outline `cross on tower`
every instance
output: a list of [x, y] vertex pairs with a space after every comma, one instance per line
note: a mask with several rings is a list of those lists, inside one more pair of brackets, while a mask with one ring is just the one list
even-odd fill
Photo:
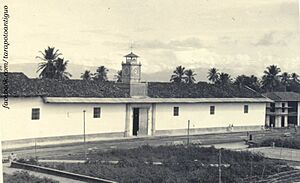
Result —
[[133, 50], [133, 43], [131, 43], [130, 47], [131, 53]]
[[133, 43], [131, 41], [130, 45], [129, 49], [130, 47], [130, 51], [132, 54], [132, 51], [134, 47], [133, 48]]

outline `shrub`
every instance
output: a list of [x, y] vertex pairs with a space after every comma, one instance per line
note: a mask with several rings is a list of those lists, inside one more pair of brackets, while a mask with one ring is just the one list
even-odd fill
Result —
[[[121, 182], [137, 182], [154, 183], [158, 182], [167, 183], [171, 182], [175, 183], [200, 182], [205, 183], [218, 182], [218, 162], [219, 150], [212, 147], [206, 148], [193, 145], [187, 147], [182, 145], [176, 146], [161, 146], [157, 147], [147, 146], [143, 146], [133, 149], [116, 149], [105, 152], [89, 154], [90, 163], [80, 164], [57, 164], [51, 166], [68, 171], [103, 178], [114, 180]], [[222, 165], [222, 182], [234, 183], [241, 182], [246, 178], [252, 176], [262, 177], [262, 173], [264, 170], [264, 177], [278, 172], [278, 167], [286, 166], [282, 163], [278, 163], [276, 160], [265, 159], [262, 155], [249, 152], [239, 152], [227, 150], [222, 150], [222, 164], [229, 164], [230, 166], [226, 168]], [[119, 164], [104, 164], [98, 159], [119, 160]], [[163, 165], [156, 165], [147, 162], [154, 162], [159, 160]], [[287, 166], [285, 170], [292, 169]], [[280, 169], [279, 171], [284, 171]]]
[[58, 181], [48, 178], [44, 177], [42, 178], [34, 176], [25, 171], [16, 171], [18, 172], [14, 172], [12, 175], [4, 174], [4, 182], [7, 183], [59, 183]]
[[276, 147], [282, 147], [289, 148], [300, 149], [300, 140], [292, 138], [285, 139], [277, 138], [270, 138], [265, 140], [260, 143], [260, 146], [266, 147], [267, 146], [272, 146], [274, 141]]

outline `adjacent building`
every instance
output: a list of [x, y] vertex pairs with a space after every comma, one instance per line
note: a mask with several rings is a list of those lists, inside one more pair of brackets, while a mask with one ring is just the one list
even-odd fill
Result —
[[300, 95], [299, 93], [291, 92], [270, 92], [268, 93], [262, 94], [272, 100], [274, 101], [272, 102], [267, 104], [266, 119], [266, 126], [271, 127], [275, 127], [277, 128], [282, 127], [295, 126], [299, 124], [299, 114], [300, 106], [299, 108], [300, 102]]

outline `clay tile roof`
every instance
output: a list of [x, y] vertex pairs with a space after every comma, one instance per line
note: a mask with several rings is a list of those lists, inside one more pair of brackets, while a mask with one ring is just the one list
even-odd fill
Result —
[[266, 96], [272, 100], [277, 101], [300, 101], [300, 94], [295, 92], [269, 92], [262, 95]]
[[[111, 82], [111, 81], [104, 82], [96, 81], [89, 81], [74, 79], [66, 80], [44, 79], [34, 79], [26, 77], [23, 73], [8, 73], [8, 95], [12, 97], [32, 97], [36, 96], [53, 97], [73, 97], [106, 98], [130, 98], [130, 88], [128, 84]], [[243, 88], [232, 85], [224, 86], [218, 86], [204, 82], [192, 84], [161, 82], [149, 82], [147, 85], [147, 89], [148, 97], [153, 98], [265, 98], [260, 94], [247, 88]], [[5, 95], [4, 90], [5, 87], [3, 83], [4, 75], [0, 72], [0, 96]]]
[[123, 57], [136, 57], [136, 58], [140, 56], [137, 55], [132, 52], [128, 54]]
[[238, 86], [232, 85], [222, 86], [218, 86], [204, 82], [201, 82], [196, 84], [174, 83], [152, 82], [148, 83], [148, 96], [155, 98], [235, 98], [233, 97], [240, 98], [264, 98], [261, 94], [246, 88], [236, 87]]
[[[110, 98], [125, 98], [129, 97], [129, 86], [120, 83], [108, 82], [91, 81], [79, 80], [65, 80], [43, 79], [32, 79], [28, 78], [22, 73], [9, 73], [8, 78], [8, 95], [12, 97], [31, 97], [36, 96], [59, 97], [87, 97]], [[3, 73], [0, 73], [0, 96], [4, 96], [4, 86], [3, 82], [4, 77]]]

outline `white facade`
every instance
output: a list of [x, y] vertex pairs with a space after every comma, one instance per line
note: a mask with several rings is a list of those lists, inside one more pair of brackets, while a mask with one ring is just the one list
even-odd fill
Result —
[[[156, 130], [187, 129], [187, 121], [190, 120], [190, 128], [204, 128], [227, 127], [230, 125], [237, 126], [257, 126], [264, 125], [265, 117], [265, 113], [266, 103], [252, 103], [248, 104], [244, 103], [202, 103], [200, 104], [163, 104], [157, 105], [156, 110]], [[179, 107], [179, 116], [173, 116], [173, 107]], [[210, 114], [210, 106], [215, 106], [215, 114]], [[244, 105], [248, 105], [248, 113], [244, 113]]]
[[[266, 110], [266, 102], [255, 102], [245, 103], [241, 102], [211, 103], [206, 102], [204, 103], [162, 103], [86, 103], [45, 103], [43, 99], [39, 97], [28, 98], [15, 98], [11, 97], [9, 100], [9, 110], [1, 108], [2, 140], [10, 140], [31, 138], [52, 137], [60, 136], [83, 135], [83, 110], [86, 110], [85, 117], [86, 134], [102, 134], [115, 133], [121, 136], [134, 136], [134, 116], [133, 111], [135, 107], [139, 109], [138, 129], [139, 128], [138, 136], [145, 136], [154, 135], [160, 131], [187, 130], [187, 121], [190, 120], [190, 128], [193, 129], [227, 127], [232, 124], [234, 127], [243, 126], [263, 126], [265, 122]], [[32, 108], [40, 108], [40, 120], [34, 120], [31, 119]], [[93, 107], [101, 107], [101, 118], [93, 118]], [[179, 107], [179, 116], [174, 116], [173, 111], [174, 107]], [[215, 106], [215, 113], [210, 115], [210, 106]], [[244, 106], [248, 105], [248, 113], [244, 113]]]
[[[1, 129], [2, 133], [2, 140], [6, 140], [32, 138], [62, 136], [73, 135], [79, 135], [83, 133], [83, 110], [86, 110], [86, 134], [105, 133], [124, 132], [125, 127], [126, 105], [124, 104], [45, 104], [41, 97], [27, 98], [15, 98], [11, 97], [9, 100], [9, 110], [2, 108], [1, 111], [1, 121], [3, 128]], [[40, 120], [31, 120], [31, 112], [32, 108], [40, 108]], [[93, 118], [93, 107], [101, 107], [101, 118]]]

